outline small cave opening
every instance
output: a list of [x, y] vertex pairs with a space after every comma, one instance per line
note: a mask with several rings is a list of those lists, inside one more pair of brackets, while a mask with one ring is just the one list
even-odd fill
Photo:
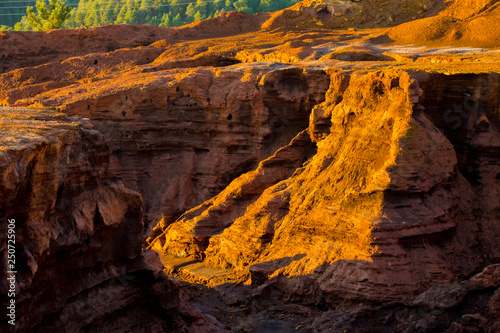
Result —
[[330, 11], [327, 7], [324, 7], [317, 10], [317, 15], [320, 19], [325, 20], [327, 20], [331, 18], [332, 17], [332, 13]]
[[396, 88], [398, 88], [400, 85], [399, 79], [397, 77], [396, 79], [392, 79], [391, 82], [390, 87], [391, 89]]
[[227, 120], [230, 120], [228, 121], [232, 120], [233, 116], [232, 118], [232, 114], [230, 114], [227, 116]]
[[64, 188], [64, 184], [62, 185], [60, 185], [57, 190], [57, 198], [61, 198], [61, 197], [63, 193]]
[[194, 148], [194, 150], [197, 155], [202, 154], [209, 153], [210, 151], [209, 149], [203, 148]]
[[277, 123], [273, 123], [271, 126], [272, 131], [276, 132], [280, 132], [285, 126], [285, 124], [281, 122], [275, 122]]
[[[373, 87], [373, 93], [376, 95], [381, 96], [385, 95], [385, 88], [382, 82], [377, 82]], [[392, 83], [391, 84], [392, 86]]]
[[98, 64], [98, 60], [96, 58], [94, 61], [94, 65]]
[[233, 65], [237, 64], [242, 62], [241, 61], [233, 58], [223, 57], [218, 57], [216, 61], [215, 67], [224, 67]]

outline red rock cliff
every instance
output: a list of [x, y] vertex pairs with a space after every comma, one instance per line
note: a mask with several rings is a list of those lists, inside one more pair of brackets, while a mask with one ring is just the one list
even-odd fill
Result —
[[[128, 328], [142, 332], [179, 330], [190, 325], [194, 331], [201, 325], [203, 331], [217, 328], [218, 324], [213, 320], [200, 314], [180, 297], [178, 284], [164, 275], [158, 256], [152, 251], [143, 252], [144, 232], [141, 195], [118, 184], [110, 183], [108, 176], [109, 151], [102, 134], [94, 130], [90, 123], [47, 110], [2, 108], [0, 122], [1, 131], [0, 166], [0, 219], [15, 219], [16, 249], [16, 331], [75, 332], [83, 330], [91, 332], [116, 332]], [[6, 304], [8, 285], [3, 278], [0, 287], [2, 294], [2, 303]], [[0, 250], [3, 259], [7, 257], [6, 239], [3, 235]], [[7, 223], [2, 223], [1, 234], [7, 235]], [[2, 330], [8, 331], [13, 328], [3, 321]], [[1, 261], [2, 272], [7, 272], [6, 260]]]
[[[434, 50], [406, 54], [371, 43], [367, 32], [284, 29], [249, 34], [248, 17], [234, 13], [218, 18], [218, 23], [234, 26], [234, 19], [244, 22], [244, 34], [212, 39], [200, 31], [201, 24], [183, 28], [162, 30], [166, 35], [147, 36], [147, 46], [74, 54], [57, 57], [3, 73], [0, 94], [3, 104], [49, 106], [70, 115], [86, 116], [103, 135], [111, 150], [110, 170], [126, 187], [142, 193], [146, 222], [156, 226], [150, 239], [152, 248], [160, 252], [169, 271], [211, 285], [241, 281], [252, 283], [250, 296], [236, 301], [255, 308], [262, 304], [300, 303], [319, 313], [307, 329], [327, 332], [380, 327], [379, 331], [454, 331], [498, 326], [499, 248], [499, 142], [498, 56], [492, 53], [455, 55]], [[88, 204], [93, 222], [100, 206]], [[105, 213], [98, 213], [97, 222], [107, 218]], [[115, 242], [104, 242], [112, 253]], [[109, 210], [122, 207], [109, 202]], [[82, 195], [78, 191], [63, 200]], [[50, 38], [50, 32], [36, 37]], [[131, 298], [146, 297], [141, 292]], [[98, 28], [86, 33], [100, 33]]]
[[[295, 166], [304, 152], [301, 143], [308, 140], [307, 135], [299, 134], [292, 142], [261, 163], [256, 171], [240, 176], [216, 197], [189, 211], [157, 239], [154, 248], [178, 256], [192, 256], [203, 259], [210, 266], [237, 269], [243, 274], [251, 273], [259, 282], [273, 276], [304, 276], [318, 282], [317, 288], [328, 303], [349, 299], [379, 302], [407, 299], [433, 284], [449, 285], [497, 260], [498, 211], [499, 167], [495, 161], [499, 147], [497, 98], [498, 75], [479, 75], [474, 77], [429, 75], [389, 71], [352, 77], [333, 72], [325, 101], [314, 108], [309, 132], [319, 149], [300, 169]], [[295, 289], [284, 287], [286, 293]], [[294, 260], [283, 261], [284, 256]]]

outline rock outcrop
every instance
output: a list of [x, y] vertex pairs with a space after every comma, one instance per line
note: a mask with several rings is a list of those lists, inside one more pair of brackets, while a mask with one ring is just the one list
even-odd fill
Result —
[[[60, 90], [56, 96], [47, 101], [50, 105], [63, 105], [64, 112], [92, 119], [95, 128], [103, 132], [112, 152], [110, 171], [128, 187], [141, 192], [145, 203], [147, 221], [157, 222], [163, 215], [166, 220], [174, 219], [187, 209], [212, 197], [228, 185], [230, 181], [240, 174], [253, 169], [256, 165], [307, 127], [309, 113], [313, 106], [321, 101], [328, 86], [328, 76], [319, 68], [303, 72], [302, 68], [286, 68], [281, 70], [273, 65], [233, 67], [229, 70], [209, 68], [190, 70], [166, 71], [153, 75], [147, 72], [134, 75], [134, 81], [110, 79], [101, 81], [78, 88], [81, 94], [73, 93], [75, 86]], [[92, 100], [81, 98], [87, 93], [94, 95]]]
[[497, 332], [500, 327], [500, 322], [498, 318], [499, 276], [499, 268], [497, 264], [489, 266], [468, 280], [447, 287], [433, 286], [406, 304], [395, 302], [387, 303], [379, 307], [361, 307], [353, 311], [326, 311], [316, 318], [306, 329], [315, 332], [332, 332], [343, 331], [362, 332], [366, 331], [381, 332], [387, 331], [390, 326], [390, 331], [405, 332], [434, 332], [438, 331], [450, 333], [467, 332], [483, 332], [490, 333]]
[[[263, 162], [256, 171], [240, 176], [216, 197], [189, 211], [158, 238], [154, 248], [170, 254], [204, 259], [208, 266], [239, 269], [243, 275], [251, 273], [261, 284], [263, 262], [266, 274], [291, 298], [312, 296], [292, 294], [305, 292], [321, 298], [310, 300], [317, 303], [324, 301], [331, 305], [348, 300], [377, 302], [402, 301], [431, 285], [448, 285], [499, 259], [497, 252], [499, 167], [495, 160], [500, 147], [496, 88], [500, 82], [498, 75], [452, 76], [409, 73], [388, 70], [354, 77], [333, 72], [325, 101], [313, 109], [309, 131], [318, 147], [316, 154], [292, 174], [274, 172], [265, 166], [288, 166], [291, 161], [281, 158], [281, 151], [292, 151], [300, 135], [291, 144]], [[293, 287], [303, 278], [317, 282], [317, 290], [301, 290]], [[275, 176], [270, 184], [261, 182], [267, 174]], [[290, 280], [278, 279], [278, 275], [289, 276]], [[288, 256], [296, 259], [283, 261]]]
[[[16, 270], [16, 327], [2, 321], [2, 331], [83, 332], [116, 332], [130, 329], [136, 332], [157, 332], [190, 330], [204, 332], [223, 328], [214, 319], [201, 314], [181, 296], [178, 283], [166, 276], [157, 254], [151, 251], [143, 251], [144, 235], [141, 194], [109, 181], [108, 169], [109, 151], [102, 134], [94, 130], [91, 123], [48, 110], [2, 108], [0, 120], [1, 135], [0, 159], [0, 213], [2, 234], [7, 236], [7, 221], [15, 221], [15, 267], [7, 267], [7, 239], [2, 236], [0, 269], [4, 272]], [[7, 303], [8, 281], [4, 278], [0, 283], [2, 305]]]
[[[37, 225], [27, 237], [38, 237], [35, 248], [26, 247], [26, 272], [20, 275], [28, 289], [38, 287], [42, 296], [23, 299], [23, 310], [44, 303], [40, 317], [30, 327], [57, 330], [67, 324], [67, 318], [85, 307], [83, 292], [99, 306], [116, 296], [114, 316], [90, 316], [84, 329], [112, 331], [139, 318], [148, 318], [147, 329], [192, 325], [216, 329], [217, 323], [186, 307], [175, 283], [163, 276], [161, 264], [151, 251], [141, 252], [145, 237], [149, 237], [148, 247], [159, 252], [167, 271], [189, 281], [214, 286], [233, 303], [251, 312], [264, 304], [278, 311], [315, 315], [303, 329], [321, 332], [378, 330], [459, 332], [498, 326], [498, 275], [500, 222], [500, 172], [499, 55], [485, 50], [431, 50], [378, 45], [398, 30], [344, 31], [304, 30], [294, 11], [320, 19], [312, 24], [339, 21], [344, 14], [331, 18], [312, 1], [272, 16], [232, 13], [207, 21], [176, 29], [140, 28], [138, 40], [109, 48], [45, 55], [37, 60], [22, 58], [29, 66], [8, 64], [0, 78], [0, 97], [3, 105], [53, 107], [51, 119], [60, 113], [88, 118], [93, 130], [75, 119], [76, 127], [55, 137], [53, 153], [37, 144], [15, 156], [26, 165], [25, 184], [5, 186], [3, 217], [25, 207], [15, 220], [53, 223], [50, 232]], [[468, 22], [497, 11], [495, 2], [477, 1], [468, 15], [452, 5], [445, 13]], [[52, 278], [66, 266], [71, 268], [53, 302], [47, 302]], [[47, 169], [48, 152], [62, 165], [58, 174], [42, 177], [37, 187], [36, 168]], [[235, 28], [240, 19], [242, 31], [224, 31], [225, 40], [208, 35], [219, 23]], [[8, 166], [16, 159], [6, 159], [5, 185], [25, 174]], [[126, 289], [110, 280], [133, 276]], [[443, 3], [429, 1], [428, 17]], [[251, 22], [263, 24], [264, 31], [252, 32]], [[84, 36], [106, 32], [105, 27], [86, 31]], [[349, 2], [346, 7], [367, 6], [370, 2]], [[20, 193], [36, 191], [31, 201]], [[135, 306], [157, 301], [160, 307]], [[29, 34], [12, 34], [12, 38], [31, 38]], [[34, 36], [49, 41], [49, 33]], [[436, 38], [436, 46], [449, 40]], [[108, 170], [106, 144], [110, 147]], [[109, 177], [125, 186], [111, 184]]]

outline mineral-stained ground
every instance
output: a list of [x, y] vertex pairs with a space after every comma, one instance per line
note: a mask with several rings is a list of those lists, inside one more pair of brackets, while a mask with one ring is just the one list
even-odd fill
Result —
[[[2, 321], [1, 331], [44, 332], [500, 332], [500, 29], [500, 2], [483, 0], [335, 1], [305, 1], [283, 11], [253, 15], [233, 12], [178, 28], [123, 25], [43, 32], [0, 32], [0, 200], [2, 272], [7, 272], [7, 219], [16, 219], [17, 289], [17, 328]], [[7, 304], [7, 281], [0, 280], [1, 304]]]

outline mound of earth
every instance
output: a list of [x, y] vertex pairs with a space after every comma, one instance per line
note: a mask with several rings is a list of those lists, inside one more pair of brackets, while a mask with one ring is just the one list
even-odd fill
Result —
[[211, 38], [217, 36], [218, 38], [257, 31], [262, 23], [270, 16], [266, 13], [251, 15], [240, 12], [228, 12], [204, 21], [198, 21], [189, 25], [179, 27], [163, 28], [154, 26], [121, 24], [78, 29], [56, 30], [36, 32], [0, 32], [0, 74], [17, 68], [30, 67], [52, 62], [59, 62], [72, 57], [78, 57], [94, 53], [104, 54], [121, 49], [135, 48], [150, 45], [155, 42], [161, 40], [169, 44], [174, 44], [179, 41], [186, 40], [195, 40]]
[[269, 19], [262, 26], [263, 29], [273, 29], [284, 26], [291, 27], [326, 28], [330, 29], [349, 28], [377, 28], [393, 26], [412, 20], [429, 16], [440, 10], [444, 7], [443, 0], [409, 0], [405, 1], [393, 0], [380, 1], [372, 0], [353, 0], [349, 1], [337, 0], [305, 0], [289, 8], [273, 13]]
[[492, 48], [498, 48], [500, 44], [500, 28], [498, 24], [500, 17], [500, 3], [496, 0], [484, 0], [468, 1], [460, 0], [454, 2], [450, 7], [435, 16], [405, 23], [389, 30], [386, 36], [392, 41], [398, 44], [409, 44], [431, 46], [462, 46]]
[[285, 27], [292, 28], [337, 29], [360, 29], [389, 28], [389, 30], [369, 31], [382, 37], [372, 40], [377, 43], [409, 44], [431, 46], [462, 46], [492, 48], [498, 47], [500, 40], [500, 29], [497, 23], [500, 18], [500, 5], [497, 0], [417, 0], [401, 1], [397, 0], [377, 1], [373, 0], [353, 1], [328, 0], [324, 1], [306, 0], [286, 9], [274, 13], [260, 26], [264, 30], [272, 30]]

